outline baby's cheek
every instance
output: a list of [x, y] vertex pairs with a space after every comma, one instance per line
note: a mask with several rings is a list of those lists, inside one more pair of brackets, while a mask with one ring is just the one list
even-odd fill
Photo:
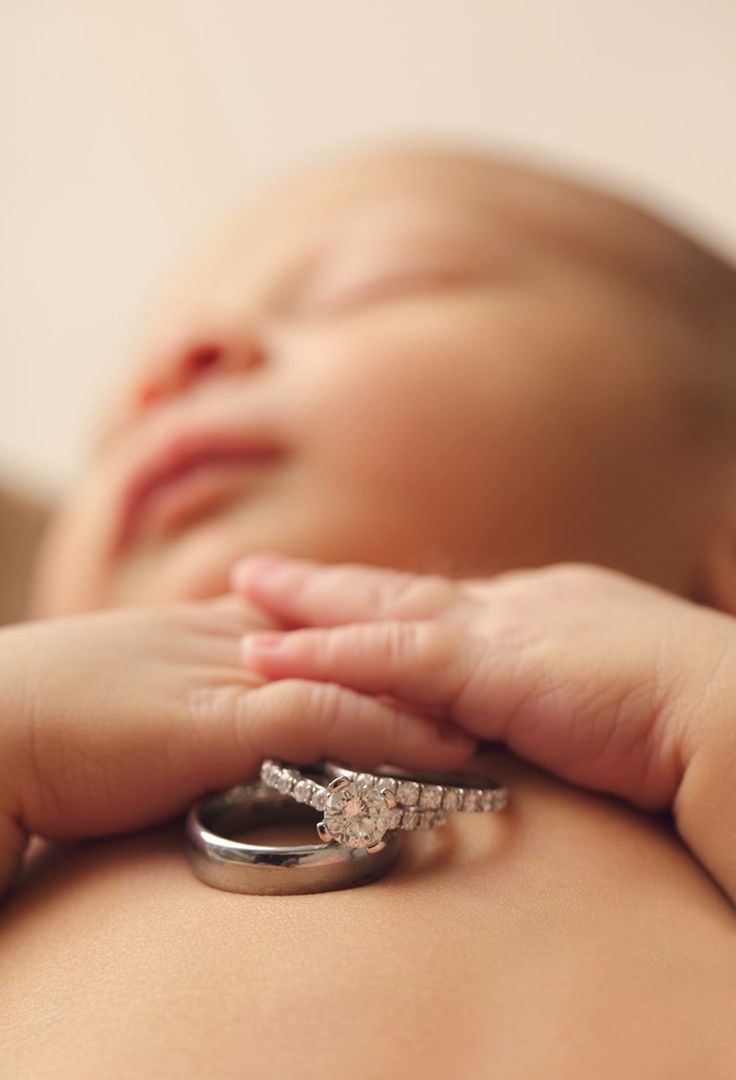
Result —
[[376, 343], [376, 349], [353, 354], [310, 384], [301, 402], [300, 420], [310, 452], [333, 475], [349, 476], [356, 485], [380, 486], [384, 492], [397, 488], [417, 499], [424, 488], [437, 487], [444, 477], [456, 471], [472, 449], [470, 432], [474, 425], [467, 394], [451, 355], [433, 356], [429, 347], [420, 351], [417, 347], [409, 353]]

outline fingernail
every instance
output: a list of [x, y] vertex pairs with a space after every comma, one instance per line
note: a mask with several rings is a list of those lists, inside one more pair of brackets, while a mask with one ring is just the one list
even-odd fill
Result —
[[242, 588], [251, 581], [261, 580], [284, 565], [288, 561], [288, 557], [274, 553], [249, 556], [236, 563], [232, 568], [230, 576], [231, 586], [236, 589]]
[[273, 632], [255, 633], [248, 634], [242, 638], [240, 650], [242, 659], [246, 664], [260, 656], [272, 654], [284, 648], [286, 641], [287, 635]]

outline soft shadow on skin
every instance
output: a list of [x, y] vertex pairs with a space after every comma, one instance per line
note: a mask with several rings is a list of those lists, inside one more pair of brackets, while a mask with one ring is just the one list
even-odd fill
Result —
[[18, 878], [10, 892], [0, 914], [0, 930], [9, 929], [17, 918], [32, 918], [34, 908], [44, 905], [49, 898], [62, 899], [65, 889], [83, 887], [86, 879], [96, 879], [101, 871], [107, 868], [123, 869], [134, 877], [145, 881], [147, 871], [154, 863], [158, 868], [163, 861], [173, 863], [183, 859], [183, 820], [117, 837], [108, 837], [76, 843], [56, 843], [34, 838]]
[[[689, 883], [703, 902], [708, 901], [711, 912], [723, 925], [733, 929], [733, 905], [721, 887], [693, 855], [679, 836], [673, 816], [669, 811], [653, 812], [638, 809], [619, 796], [600, 794], [574, 784], [565, 782], [507, 750], [499, 743], [485, 745], [474, 760], [473, 771], [480, 776], [501, 780], [510, 787], [510, 802], [501, 814], [471, 816], [501, 827], [488, 854], [495, 854], [500, 866], [517, 851], [527, 849], [527, 834], [531, 825], [530, 816], [538, 815], [546, 799], [563, 800], [573, 814], [566, 830], [569, 839], [574, 842], [573, 822], [578, 820], [583, 831], [597, 816], [605, 829], [612, 818], [617, 818], [630, 834], [648, 840], [648, 859], [656, 858], [657, 850], [663, 863], [685, 871]], [[654, 866], [642, 864], [638, 867], [644, 879], [654, 870]], [[471, 831], [466, 828], [458, 839], [458, 844], [466, 842]], [[473, 855], [478, 851], [479, 832], [475, 829]]]
[[389, 879], [399, 886], [437, 875], [455, 875], [461, 866], [465, 871], [473, 867], [487, 870], [490, 864], [513, 851], [517, 822], [513, 806], [509, 805], [500, 813], [475, 813], [472, 831], [463, 828], [457, 820], [460, 815], [452, 815], [445, 826], [434, 830], [415, 832], [405, 838], [400, 861]]
[[[65, 844], [35, 840], [19, 877], [0, 912], [0, 928], [10, 929], [16, 918], [32, 919], [34, 908], [42, 906], [52, 897], [60, 901], [67, 888], [84, 888], [86, 880], [96, 880], [108, 869], [145, 882], [148, 867], [155, 866], [158, 873], [164, 868], [185, 878], [182, 884], [214, 895], [218, 893], [191, 877], [185, 853], [183, 818], [163, 827], [152, 828], [123, 836]], [[458, 851], [458, 833], [450, 824], [444, 828], [405, 836], [398, 864], [382, 883], [401, 887], [437, 873], [443, 867], [451, 866]], [[247, 833], [249, 840], [262, 843], [314, 843], [314, 838], [303, 831], [275, 829]], [[487, 855], [491, 858], [497, 845], [498, 835], [494, 829], [489, 839]], [[283, 898], [275, 897], [273, 903], [283, 902]]]

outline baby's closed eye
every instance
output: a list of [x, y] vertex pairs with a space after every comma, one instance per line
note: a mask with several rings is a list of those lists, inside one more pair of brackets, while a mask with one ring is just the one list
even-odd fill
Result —
[[341, 313], [347, 310], [422, 295], [431, 292], [444, 291], [465, 286], [478, 278], [477, 271], [419, 264], [405, 267], [395, 266], [365, 270], [359, 273], [335, 274], [325, 283], [308, 290], [299, 305], [299, 314], [320, 314]]

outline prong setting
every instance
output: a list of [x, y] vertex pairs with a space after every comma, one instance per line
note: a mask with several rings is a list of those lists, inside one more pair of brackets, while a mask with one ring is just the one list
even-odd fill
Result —
[[330, 792], [339, 792], [343, 790], [351, 784], [351, 781], [346, 777], [338, 777], [331, 781], [327, 786], [327, 790]]
[[324, 821], [319, 821], [316, 826], [319, 837], [322, 842], [327, 843], [333, 842], [333, 838], [328, 830]]

